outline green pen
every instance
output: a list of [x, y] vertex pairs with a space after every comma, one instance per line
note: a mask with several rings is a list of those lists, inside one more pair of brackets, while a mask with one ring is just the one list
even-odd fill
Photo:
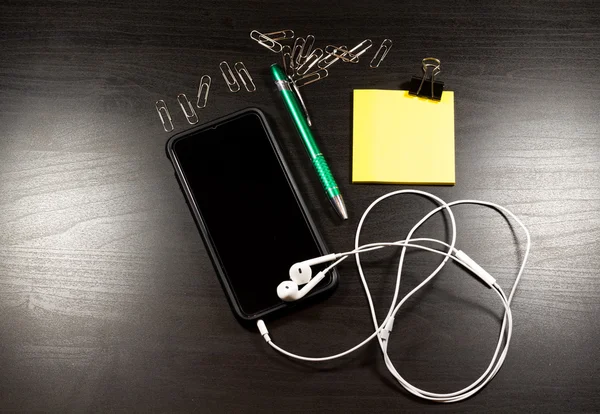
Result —
[[271, 66], [272, 74], [278, 89], [281, 93], [286, 107], [306, 148], [315, 169], [325, 190], [327, 195], [336, 211], [344, 220], [348, 218], [347, 211], [342, 197], [336, 182], [333, 177], [326, 161], [319, 149], [295, 94], [292, 90], [287, 77], [282, 69], [279, 65], [275, 64]]

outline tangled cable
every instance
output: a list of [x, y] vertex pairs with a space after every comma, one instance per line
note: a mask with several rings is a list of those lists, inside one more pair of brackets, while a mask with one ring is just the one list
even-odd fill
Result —
[[[333, 263], [319, 273], [323, 275], [349, 257], [354, 254], [358, 271], [367, 299], [375, 331], [371, 335], [355, 346], [343, 352], [325, 357], [307, 357], [294, 354], [281, 348], [272, 341], [264, 321], [259, 320], [257, 325], [262, 336], [269, 345], [279, 352], [291, 358], [314, 362], [333, 360], [352, 353], [375, 338], [378, 340], [387, 369], [406, 390], [416, 396], [432, 401], [446, 403], [457, 402], [468, 398], [478, 392], [494, 377], [501, 367], [506, 357], [512, 334], [513, 320], [510, 306], [527, 261], [531, 244], [529, 232], [520, 219], [507, 209], [494, 203], [475, 200], [461, 200], [447, 203], [435, 195], [417, 190], [400, 190], [383, 195], [377, 199], [365, 210], [357, 227], [355, 239], [355, 248], [350, 251], [331, 255]], [[401, 376], [388, 356], [387, 349], [396, 314], [405, 302], [434, 278], [450, 259], [458, 262], [480, 279], [497, 294], [504, 307], [504, 315], [497, 345], [490, 364], [480, 377], [468, 386], [458, 391], [443, 394], [426, 391], [414, 386]], [[526, 236], [526, 245], [523, 258], [508, 298], [494, 278], [465, 253], [455, 248], [456, 240], [456, 222], [451, 207], [463, 204], [472, 204], [486, 206], [501, 212], [516, 222], [523, 230]], [[369, 213], [377, 204], [386, 199], [401, 194], [415, 194], [425, 196], [440, 205], [431, 211], [415, 224], [405, 239], [394, 242], [385, 242], [360, 245], [360, 236], [364, 222]], [[401, 246], [401, 249], [394, 295], [388, 312], [381, 324], [377, 320], [371, 295], [360, 260], [360, 254], [390, 246]], [[420, 249], [444, 256], [443, 261], [426, 278], [399, 301], [398, 300], [402, 271], [406, 252], [408, 248]], [[450, 243], [430, 238], [411, 238], [416, 230], [435, 214], [444, 209], [450, 219], [451, 229]], [[442, 246], [448, 250], [439, 250], [420, 244], [424, 242], [434, 243]]]

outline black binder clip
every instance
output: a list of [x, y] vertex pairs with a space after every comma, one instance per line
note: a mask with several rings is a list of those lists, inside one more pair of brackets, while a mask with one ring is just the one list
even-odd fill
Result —
[[443, 82], [435, 80], [435, 78], [441, 71], [441, 65], [440, 60], [431, 57], [422, 59], [422, 69], [423, 73], [422, 77], [417, 76], [413, 76], [410, 81], [409, 94], [434, 100], [441, 100], [444, 84]]

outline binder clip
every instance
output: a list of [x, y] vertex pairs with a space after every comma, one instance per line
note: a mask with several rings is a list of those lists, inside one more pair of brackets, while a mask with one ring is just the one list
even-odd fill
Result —
[[435, 80], [435, 78], [441, 71], [441, 64], [439, 59], [429, 57], [422, 60], [422, 69], [423, 73], [422, 77], [417, 76], [413, 76], [410, 81], [409, 94], [434, 100], [441, 100], [444, 84], [443, 82]]

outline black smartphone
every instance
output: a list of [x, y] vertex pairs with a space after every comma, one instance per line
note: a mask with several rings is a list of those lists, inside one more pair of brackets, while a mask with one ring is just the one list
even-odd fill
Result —
[[[278, 284], [289, 279], [289, 268], [293, 263], [327, 254], [325, 245], [311, 218], [263, 113], [259, 109], [249, 108], [173, 136], [167, 143], [167, 153], [174, 167], [176, 175], [233, 311], [241, 320], [248, 321], [274, 315], [294, 306], [294, 302], [283, 302], [276, 293]], [[337, 273], [333, 271], [310, 293], [312, 297], [328, 292], [337, 285]]]

